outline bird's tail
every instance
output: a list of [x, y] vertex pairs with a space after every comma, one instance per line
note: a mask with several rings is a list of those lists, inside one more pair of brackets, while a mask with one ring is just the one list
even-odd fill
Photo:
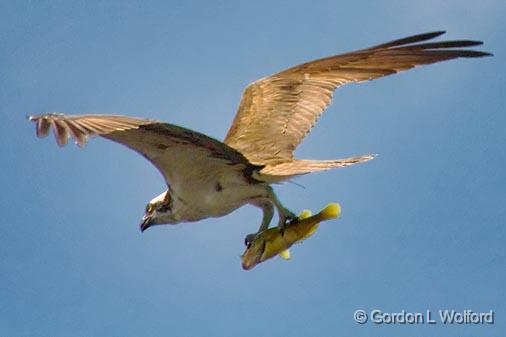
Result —
[[334, 160], [296, 160], [265, 166], [260, 172], [258, 179], [270, 183], [282, 182], [295, 176], [320, 171], [344, 167], [374, 159], [377, 155], [371, 154], [366, 155]]

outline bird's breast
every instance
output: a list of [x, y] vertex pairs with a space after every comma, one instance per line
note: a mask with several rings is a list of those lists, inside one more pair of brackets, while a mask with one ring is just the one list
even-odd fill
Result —
[[265, 185], [252, 183], [246, 180], [243, 175], [239, 173], [224, 175], [217, 177], [208, 177], [204, 179], [181, 182], [172, 186], [173, 192], [177, 197], [174, 201], [174, 205], [173, 212], [179, 215], [182, 221], [195, 221], [210, 217], [218, 217], [223, 216], [231, 212], [249, 202], [265, 194]]

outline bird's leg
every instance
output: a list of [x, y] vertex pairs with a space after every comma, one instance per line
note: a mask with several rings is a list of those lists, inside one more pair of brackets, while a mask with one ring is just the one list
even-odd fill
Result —
[[262, 204], [262, 209], [263, 213], [262, 222], [259, 228], [258, 232], [260, 232], [266, 230], [269, 226], [274, 214], [274, 208], [271, 202], [267, 201]]
[[273, 191], [272, 187], [267, 186], [266, 192], [268, 192], [264, 198], [254, 200], [250, 203], [261, 208], [263, 212], [262, 222], [259, 229], [257, 233], [248, 234], [245, 239], [245, 245], [248, 247], [258, 234], [259, 233], [267, 229], [272, 219], [274, 212], [274, 206], [277, 209], [279, 216], [278, 228], [283, 232], [287, 224], [294, 221], [298, 218], [295, 214], [283, 206]]
[[273, 217], [274, 213], [274, 209], [273, 205], [270, 200], [264, 199], [256, 201], [252, 202], [252, 204], [262, 209], [263, 213], [262, 221], [260, 226], [257, 232], [255, 233], [248, 234], [245, 239], [245, 245], [248, 246], [255, 238], [257, 234], [267, 229]]
[[297, 215], [292, 212], [288, 209], [284, 207], [277, 197], [272, 188], [269, 185], [268, 190], [268, 196], [269, 200], [273, 203], [277, 210], [279, 215], [279, 219], [278, 226], [281, 231], [285, 229], [287, 224], [298, 219]]

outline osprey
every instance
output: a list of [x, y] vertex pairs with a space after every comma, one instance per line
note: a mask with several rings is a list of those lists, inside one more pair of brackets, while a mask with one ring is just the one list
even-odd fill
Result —
[[[373, 159], [371, 154], [336, 160], [300, 160], [294, 158], [293, 152], [316, 122], [318, 118], [331, 102], [333, 91], [341, 85], [371, 80], [423, 65], [462, 57], [469, 58], [488, 56], [493, 54], [461, 48], [483, 44], [479, 41], [462, 40], [437, 42], [424, 42], [445, 33], [439, 31], [412, 36], [360, 50], [307, 62], [253, 82], [245, 89], [235, 118], [223, 142], [189, 129], [160, 121], [115, 115], [68, 115], [52, 113], [28, 117], [36, 123], [37, 137], [46, 136], [52, 128], [58, 145], [64, 146], [71, 136], [80, 147], [85, 145], [88, 137], [101, 136], [129, 147], [148, 159], [161, 173], [165, 179], [168, 189], [148, 203], [139, 228], [143, 231], [152, 225], [169, 224], [196, 221], [210, 217], [221, 217], [246, 204], [250, 204], [262, 208], [263, 216], [259, 231], [267, 230], [276, 208], [279, 215], [279, 225], [282, 230], [286, 224], [297, 217], [279, 201], [271, 186], [303, 174], [347, 166]], [[246, 243], [251, 242], [256, 234], [246, 236]]]

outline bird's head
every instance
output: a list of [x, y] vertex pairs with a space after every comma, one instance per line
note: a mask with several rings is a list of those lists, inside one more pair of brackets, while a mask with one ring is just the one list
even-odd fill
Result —
[[141, 231], [143, 231], [150, 227], [154, 225], [165, 224], [172, 224], [178, 222], [173, 218], [172, 205], [172, 199], [169, 191], [166, 191], [161, 194], [153, 199], [147, 204], [144, 215], [140, 224]]

